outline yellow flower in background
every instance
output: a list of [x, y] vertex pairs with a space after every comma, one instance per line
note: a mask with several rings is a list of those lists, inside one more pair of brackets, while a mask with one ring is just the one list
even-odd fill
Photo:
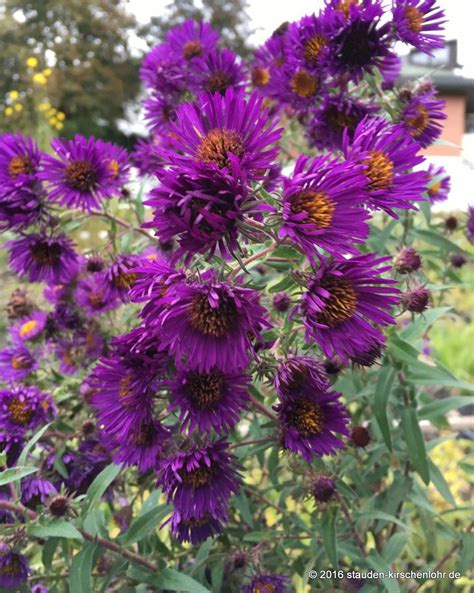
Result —
[[7, 107], [6, 107], [4, 111], [4, 115], [7, 117], [11, 116], [14, 112], [13, 108], [9, 106]]
[[62, 130], [64, 126], [64, 124], [60, 122], [58, 122], [55, 126], [56, 129], [58, 130]]
[[42, 85], [44, 85], [47, 83], [47, 79], [45, 75], [42, 73], [35, 73], [32, 78], [34, 83]]
[[52, 107], [51, 106], [48, 102], [43, 102], [39, 104], [38, 109], [39, 111], [43, 112], [48, 110]]
[[52, 70], [51, 68], [47, 68], [43, 70], [43, 72], [44, 76], [48, 77], [52, 74]]
[[64, 121], [66, 116], [65, 115], [63, 112], [58, 112], [56, 116], [59, 121]]
[[14, 110], [17, 112], [21, 112], [23, 109], [23, 105], [20, 103], [16, 103], [14, 106]]
[[52, 117], [48, 120], [50, 124], [50, 125], [55, 126], [58, 122], [57, 118], [56, 117]]
[[35, 68], [38, 64], [38, 59], [35, 57], [31, 56], [29, 57], [28, 57], [26, 61], [26, 65], [30, 68]]
[[47, 115], [51, 117], [56, 115], [56, 111], [58, 111], [54, 108], [52, 108], [50, 107], [47, 113]]
[[13, 90], [9, 92], [8, 95], [11, 101], [15, 101], [19, 96], [19, 92], [15, 90]]

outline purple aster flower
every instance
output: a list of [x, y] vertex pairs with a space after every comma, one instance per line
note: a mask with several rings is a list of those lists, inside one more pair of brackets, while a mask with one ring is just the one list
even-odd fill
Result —
[[244, 89], [236, 90], [229, 88], [223, 97], [219, 94], [199, 94], [197, 103], [184, 103], [178, 108], [176, 121], [171, 127], [173, 149], [164, 154], [173, 163], [191, 167], [196, 163], [206, 163], [210, 166], [227, 172], [232, 170], [232, 162], [238, 163], [249, 179], [261, 180], [265, 178], [265, 171], [273, 166], [278, 150], [276, 144], [281, 134], [281, 129], [275, 130], [276, 120], [269, 120], [267, 111], [262, 106], [263, 98], [253, 94], [248, 99], [244, 99]]
[[10, 267], [21, 277], [27, 277], [29, 282], [36, 282], [45, 281], [49, 283], [58, 284], [69, 281], [78, 271], [79, 261], [77, 254], [74, 250], [75, 244], [64, 234], [49, 237], [41, 234], [28, 234], [19, 239], [8, 241], [5, 245], [10, 250]]
[[286, 576], [274, 574], [267, 574], [263, 575], [254, 576], [251, 581], [241, 589], [241, 593], [290, 593], [290, 579]]
[[41, 583], [36, 583], [32, 585], [31, 589], [31, 593], [49, 593], [49, 590], [47, 586]]
[[169, 520], [171, 527], [171, 534], [181, 542], [189, 542], [195, 545], [204, 541], [209, 537], [213, 537], [221, 532], [223, 527], [222, 523], [226, 520], [226, 517], [215, 517], [207, 513], [200, 517], [182, 518], [180, 511], [175, 511]]
[[42, 203], [37, 193], [27, 187], [21, 188], [16, 188], [8, 190], [4, 187], [0, 196], [0, 230], [15, 230], [17, 231], [25, 229], [40, 220], [42, 213]]
[[18, 342], [31, 341], [39, 337], [45, 329], [48, 317], [47, 313], [40, 311], [36, 311], [30, 315], [22, 318], [14, 325], [12, 327], [10, 331], [13, 339]]
[[140, 77], [146, 86], [153, 91], [159, 91], [165, 95], [181, 93], [186, 87], [185, 71], [183, 61], [171, 49], [168, 43], [162, 43], [154, 47], [145, 57], [140, 68]]
[[96, 366], [92, 374], [88, 379], [88, 384], [92, 390], [92, 397], [89, 403], [95, 408], [99, 423], [105, 433], [118, 437], [131, 431], [135, 425], [142, 420], [151, 416], [153, 405], [153, 393], [149, 387], [154, 377], [150, 371], [143, 373], [143, 364], [134, 365], [135, 357], [129, 361], [118, 356], [107, 358], [103, 358]]
[[39, 426], [45, 424], [55, 416], [57, 411], [53, 401], [50, 395], [41, 391], [35, 386], [17, 386], [10, 389], [4, 389], [0, 390], [0, 426], [16, 431], [29, 429], [33, 430]]
[[279, 70], [286, 62], [287, 58], [287, 54], [289, 50], [287, 37], [287, 32], [280, 35], [273, 34], [263, 45], [256, 49], [254, 60], [251, 67], [250, 73], [252, 84], [266, 94], [267, 90], [266, 88], [271, 79], [274, 72]]
[[238, 222], [243, 220], [244, 212], [248, 215], [251, 207], [247, 206], [249, 199], [246, 185], [244, 181], [236, 163], [233, 171], [224, 177], [219, 170], [201, 167], [185, 172], [171, 168], [163, 172], [160, 177], [161, 185], [151, 191], [151, 198], [145, 203], [154, 209], [154, 219], [145, 225], [155, 229], [161, 240], [169, 241], [177, 237], [180, 247], [175, 254], [176, 259], [183, 254], [207, 253], [212, 256], [216, 250], [223, 257], [229, 259], [239, 250], [238, 236], [239, 232]]
[[136, 279], [136, 273], [132, 270], [140, 265], [141, 259], [138, 255], [128, 254], [126, 255], [119, 255], [109, 268], [106, 270], [105, 277], [108, 287], [108, 292], [114, 299], [118, 298], [123, 302], [128, 302], [128, 295], [129, 291], [133, 286]]
[[[97, 475], [107, 466], [113, 461], [108, 450], [105, 445], [102, 433], [98, 433], [97, 438], [93, 437], [88, 437], [81, 441], [77, 453], [75, 451], [71, 460], [64, 461], [69, 473], [68, 478], [62, 480], [69, 491], [73, 491], [78, 495], [85, 493]], [[112, 488], [112, 484], [106, 492], [106, 495]]]
[[15, 134], [7, 133], [0, 135], [0, 193], [2, 196], [12, 190], [25, 189], [32, 189], [37, 180], [37, 176], [41, 161], [42, 155], [36, 143], [29, 137], [24, 138], [21, 134]]
[[126, 152], [108, 143], [97, 141], [92, 137], [88, 139], [82, 136], [76, 135], [73, 140], [55, 139], [50, 143], [57, 156], [45, 155], [40, 176], [47, 183], [48, 194], [51, 199], [70, 208], [78, 208], [88, 212], [95, 208], [101, 208], [101, 199], [110, 198], [118, 193], [126, 172]]
[[312, 261], [315, 255], [322, 257], [319, 250], [323, 249], [334, 256], [341, 257], [345, 252], [357, 253], [353, 243], [363, 243], [369, 232], [367, 221], [369, 214], [360, 206], [366, 198], [365, 189], [367, 181], [363, 173], [363, 168], [352, 162], [340, 163], [329, 155], [315, 158], [311, 160], [302, 154], [297, 160], [292, 178], [284, 182], [283, 209], [283, 224], [280, 231], [280, 236], [289, 238], [302, 248]]
[[438, 167], [432, 164], [428, 168], [427, 174], [428, 180], [428, 186], [427, 190], [429, 199], [432, 204], [447, 200], [451, 187], [451, 182], [450, 178], [446, 173], [444, 167]]
[[310, 118], [307, 128], [307, 136], [309, 144], [316, 147], [321, 150], [325, 150], [342, 149], [344, 132], [348, 137], [351, 142], [352, 141], [355, 129], [365, 116], [372, 114], [378, 110], [377, 106], [362, 102], [351, 98], [343, 94], [335, 95], [337, 96], [326, 94], [320, 106], [310, 112]]
[[97, 272], [89, 275], [81, 279], [78, 284], [75, 295], [77, 304], [81, 307], [88, 313], [92, 315], [100, 314], [117, 308], [120, 304], [116, 294], [112, 294], [106, 272]]
[[436, 90], [422, 90], [417, 93], [407, 93], [407, 97], [403, 97], [402, 108], [399, 118], [400, 122], [406, 130], [421, 147], [425, 148], [431, 145], [441, 134], [443, 127], [440, 121], [444, 120], [448, 117], [443, 110], [445, 106], [445, 101], [436, 99]]
[[309, 343], [312, 339], [319, 345], [326, 356], [331, 357], [337, 354], [346, 362], [348, 357], [355, 355], [371, 346], [374, 341], [383, 341], [383, 335], [372, 324], [384, 325], [394, 324], [394, 319], [388, 312], [398, 301], [399, 290], [394, 286], [396, 280], [380, 277], [392, 267], [383, 265], [390, 257], [378, 258], [375, 254], [369, 253], [344, 261], [322, 263], [315, 276], [309, 283], [308, 290], [304, 296], [300, 308], [306, 328], [306, 338]]
[[347, 427], [349, 420], [349, 416], [345, 407], [339, 400], [341, 394], [334, 391], [320, 391], [313, 389], [282, 399], [280, 404], [273, 406], [280, 420], [281, 442], [284, 448], [301, 455], [309, 463], [315, 455], [319, 456], [336, 454], [336, 450], [344, 446], [342, 442], [334, 433], [348, 435], [349, 431]]
[[344, 143], [344, 152], [347, 159], [357, 161], [365, 166], [364, 174], [368, 182], [367, 190], [369, 207], [383, 210], [393, 217], [398, 218], [393, 208], [414, 209], [412, 202], [424, 200], [423, 193], [426, 189], [426, 174], [422, 171], [409, 172], [410, 168], [424, 161], [422, 156], [418, 155], [419, 145], [411, 139], [400, 125], [393, 125], [378, 117], [371, 118], [367, 117], [359, 123], [355, 131], [352, 143], [346, 137]]
[[32, 372], [38, 368], [38, 362], [29, 350], [22, 344], [16, 344], [14, 346], [0, 350], [0, 377], [4, 382], [21, 381], [27, 377]]
[[247, 80], [246, 74], [238, 56], [232, 51], [228, 49], [215, 49], [202, 58], [193, 61], [190, 65], [190, 80], [193, 87], [197, 92], [202, 91], [208, 91], [212, 93], [220, 93], [222, 96], [229, 87], [237, 88], [246, 84]]
[[289, 51], [296, 59], [300, 63], [306, 68], [311, 69], [317, 69], [323, 66], [328, 56], [328, 44], [329, 40], [326, 28], [326, 21], [313, 13], [312, 15], [303, 17], [300, 21], [290, 24], [288, 31], [288, 43]]
[[159, 421], [152, 418], [141, 418], [131, 426], [126, 435], [122, 435], [119, 441], [112, 442], [112, 446], [114, 447], [113, 458], [116, 463], [123, 463], [128, 466], [132, 465], [136, 465], [140, 472], [145, 472], [152, 468], [156, 467], [166, 448], [170, 435], [170, 430], [161, 425]]
[[187, 430], [191, 433], [197, 426], [199, 433], [209, 432], [213, 429], [219, 434], [228, 434], [239, 420], [239, 415], [246, 406], [249, 396], [248, 392], [249, 376], [237, 373], [224, 373], [217, 369], [213, 369], [208, 372], [201, 372], [194, 370], [186, 370], [178, 371], [176, 376], [169, 384], [172, 399], [169, 409], [180, 409], [179, 419], [182, 424], [181, 430]]
[[323, 91], [320, 73], [312, 69], [307, 68], [299, 63], [294, 57], [288, 57], [287, 61], [279, 68], [274, 70], [265, 91], [270, 97], [297, 110], [304, 110], [314, 106], [316, 99], [320, 97]]
[[165, 136], [169, 131], [170, 123], [176, 120], [176, 110], [178, 106], [178, 98], [171, 98], [168, 96], [164, 97], [159, 93], [155, 92], [152, 96], [144, 101], [145, 117], [149, 130], [158, 136]]
[[15, 551], [5, 544], [0, 543], [0, 588], [13, 589], [18, 590], [18, 588], [26, 584], [30, 571], [26, 557], [22, 554]]
[[471, 242], [469, 243], [474, 244], [474, 206], [469, 206], [468, 209], [467, 231], [467, 239]]
[[[130, 291], [130, 297], [133, 302], [147, 302], [141, 314], [153, 327], [153, 318], [162, 310], [161, 303], [166, 296], [169, 290], [175, 283], [185, 281], [186, 276], [183, 270], [176, 270], [166, 259], [152, 259], [142, 258], [139, 266], [133, 270], [137, 276], [136, 280]], [[150, 317], [148, 320], [148, 309], [151, 309], [150, 313]], [[157, 311], [156, 303], [160, 303]]]
[[241, 467], [237, 462], [235, 456], [229, 452], [227, 442], [222, 439], [202, 446], [190, 444], [188, 449], [180, 451], [161, 461], [160, 466], [157, 485], [162, 487], [163, 493], [167, 495], [168, 503], [172, 501], [182, 520], [198, 519], [208, 515], [217, 519], [226, 514], [230, 496], [238, 492], [240, 484], [240, 477], [237, 472]]
[[390, 50], [391, 39], [389, 35], [391, 27], [389, 23], [381, 25], [380, 21], [383, 14], [382, 5], [376, 0], [365, 0], [359, 5], [355, 3], [350, 3], [346, 12], [327, 8], [324, 13], [323, 20], [326, 21], [325, 25], [330, 33], [330, 40], [329, 51], [330, 59], [329, 68], [333, 74], [348, 77], [355, 82], [359, 81], [365, 73], [373, 74], [375, 68], [379, 68], [387, 56], [394, 55]]
[[275, 389], [280, 399], [292, 398], [316, 391], [324, 391], [329, 388], [330, 384], [323, 362], [309, 356], [293, 356], [284, 362], [279, 366], [275, 376]]
[[215, 367], [227, 372], [245, 369], [249, 363], [249, 354], [252, 348], [251, 341], [253, 336], [260, 337], [261, 328], [269, 327], [266, 310], [259, 303], [259, 294], [251, 289], [234, 286], [224, 282], [216, 282], [214, 273], [210, 270], [202, 276], [202, 281], [178, 282], [172, 286], [162, 300], [165, 305], [157, 319], [162, 347], [169, 347], [169, 352], [175, 356], [178, 366], [184, 364], [191, 365], [198, 370], [207, 372]]
[[170, 48], [171, 52], [175, 55], [178, 60], [193, 61], [197, 58], [201, 57], [214, 50], [219, 39], [219, 34], [212, 29], [210, 25], [201, 21], [197, 21], [189, 19], [180, 25], [172, 28], [167, 34], [166, 41]]
[[131, 160], [133, 164], [138, 170], [141, 175], [154, 175], [160, 172], [163, 168], [163, 161], [159, 153], [158, 149], [160, 142], [156, 136], [148, 139], [140, 139], [136, 142], [133, 150], [131, 154]]
[[53, 484], [49, 481], [41, 478], [33, 477], [29, 477], [21, 481], [21, 503], [30, 508], [34, 508], [40, 504], [44, 505], [51, 494], [57, 494], [57, 491]]
[[426, 53], [432, 55], [432, 49], [444, 47], [444, 42], [443, 35], [439, 33], [444, 30], [445, 18], [444, 10], [440, 9], [436, 4], [436, 0], [394, 0], [393, 5], [393, 24], [397, 38], [402, 41], [409, 44]]
[[16, 463], [25, 445], [24, 434], [23, 428], [17, 427], [13, 429], [10, 425], [6, 428], [2, 428], [2, 423], [0, 420], [0, 452], [6, 455], [6, 467], [13, 467]]
[[126, 149], [118, 145], [100, 140], [97, 140], [96, 145], [97, 150], [106, 164], [111, 179], [111, 183], [114, 188], [114, 193], [122, 186], [128, 182], [130, 170], [129, 155]]

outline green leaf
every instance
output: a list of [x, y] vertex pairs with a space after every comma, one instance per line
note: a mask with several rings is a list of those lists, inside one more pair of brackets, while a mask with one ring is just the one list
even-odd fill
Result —
[[220, 593], [222, 585], [224, 574], [225, 562], [222, 557], [218, 562], [213, 564], [211, 571], [212, 593]]
[[243, 490], [239, 495], [234, 497], [233, 501], [235, 506], [239, 511], [239, 512], [246, 524], [253, 528], [254, 526], [253, 518], [250, 509], [248, 498]]
[[98, 545], [97, 542], [88, 542], [78, 554], [74, 556], [70, 566], [69, 587], [69, 593], [92, 593], [92, 580], [91, 576], [93, 564], [94, 555]]
[[426, 484], [430, 484], [430, 474], [427, 454], [423, 437], [419, 424], [418, 417], [416, 411], [413, 407], [404, 407], [400, 413], [401, 422], [409, 457], [415, 469]]
[[25, 467], [16, 467], [12, 468], [9, 468], [0, 473], [0, 486], [14, 482], [19, 480], [29, 475], [37, 472], [39, 468]]
[[445, 414], [451, 410], [474, 404], [474, 397], [470, 396], [453, 396], [431, 402], [421, 407], [418, 411], [419, 418], [424, 419], [431, 419], [436, 418]]
[[334, 506], [324, 514], [321, 526], [321, 533], [326, 552], [330, 561], [331, 569], [337, 569], [338, 565], [338, 557], [336, 533], [336, 523], [338, 508]]
[[454, 507], [457, 505], [452, 494], [450, 490], [449, 486], [442, 473], [436, 465], [429, 459], [429, 464], [431, 479], [434, 485], [438, 491], [448, 503]]
[[295, 284], [289, 275], [282, 278], [279, 276], [275, 279], [269, 282], [267, 286], [267, 290], [271, 293], [275, 293], [283, 291], [288, 289]]
[[111, 464], [105, 468], [100, 473], [94, 480], [88, 489], [86, 494], [84, 507], [83, 508], [83, 516], [86, 516], [97, 504], [104, 493], [122, 469], [122, 465]]
[[41, 560], [43, 565], [45, 569], [49, 570], [51, 567], [53, 558], [56, 550], [58, 546], [60, 540], [54, 537], [50, 537], [42, 546], [42, 551]]
[[404, 548], [407, 543], [407, 535], [404, 533], [395, 533], [388, 541], [385, 546], [382, 553], [383, 558], [389, 565], [393, 563], [400, 555]]
[[380, 372], [377, 383], [374, 400], [374, 409], [375, 417], [383, 437], [385, 444], [389, 451], [392, 451], [392, 445], [390, 429], [387, 413], [387, 407], [388, 401], [396, 374], [396, 369], [385, 365]]
[[138, 517], [133, 521], [121, 540], [124, 544], [128, 545], [140, 541], [156, 529], [156, 528], [171, 511], [170, 505], [161, 505]]
[[431, 230], [419, 229], [414, 229], [413, 232], [417, 237], [430, 244], [443, 250], [447, 251], [451, 251], [462, 252], [463, 250], [457, 245], [442, 235], [437, 232]]
[[[367, 558], [368, 563], [376, 572], [387, 574], [390, 570], [390, 566], [375, 550], [371, 550]], [[397, 580], [388, 576], [386, 576], [381, 578], [383, 584], [386, 590], [390, 593], [400, 593], [400, 588]]]
[[169, 568], [164, 568], [156, 578], [156, 585], [164, 589], [186, 593], [211, 593], [208, 589], [190, 576]]
[[47, 525], [39, 525], [31, 527], [29, 533], [33, 536], [43, 538], [48, 538], [52, 537], [59, 538], [83, 540], [83, 537], [76, 527], [72, 523], [64, 521], [54, 521]]
[[389, 522], [397, 524], [400, 527], [406, 530], [411, 530], [406, 524], [396, 517], [387, 513], [380, 511], [375, 510], [373, 511], [365, 511], [358, 516], [357, 522], [380, 520]]
[[422, 315], [418, 316], [416, 320], [411, 323], [399, 333], [400, 337], [409, 342], [420, 337], [434, 321], [452, 311], [452, 307], [438, 307], [436, 308], [429, 309]]
[[50, 426], [50, 424], [46, 424], [48, 425], [44, 426], [36, 433], [33, 436], [26, 444], [17, 462], [18, 466], [23, 466], [26, 462], [28, 454], [34, 446], [48, 429]]

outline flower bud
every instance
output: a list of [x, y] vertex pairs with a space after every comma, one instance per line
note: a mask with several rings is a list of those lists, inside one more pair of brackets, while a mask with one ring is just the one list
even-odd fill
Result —
[[325, 370], [328, 375], [337, 375], [342, 370], [344, 366], [342, 361], [339, 356], [333, 356], [335, 357], [325, 359], [323, 363]]
[[431, 293], [428, 289], [422, 286], [420, 286], [401, 294], [401, 302], [405, 309], [411, 312], [417, 313], [421, 313], [426, 310], [429, 304]]
[[359, 447], [364, 447], [368, 445], [371, 439], [370, 433], [365, 427], [361, 426], [355, 426], [352, 430], [351, 435], [351, 439], [354, 446]]
[[277, 311], [282, 313], [287, 312], [291, 305], [291, 300], [290, 296], [286, 293], [282, 292], [283, 293], [278, 293], [274, 296], [273, 301], [273, 306]]
[[456, 230], [458, 226], [458, 220], [455, 216], [451, 215], [445, 219], [445, 226], [447, 230], [452, 231]]
[[330, 500], [336, 491], [336, 487], [334, 481], [329, 478], [325, 477], [319, 477], [312, 483], [312, 493], [316, 501], [321, 502], [326, 502]]
[[61, 517], [65, 516], [68, 512], [69, 508], [69, 502], [68, 498], [62, 495], [58, 495], [51, 499], [48, 505], [48, 510], [50, 514], [54, 517]]
[[422, 263], [421, 257], [418, 254], [414, 248], [409, 247], [405, 247], [396, 255], [393, 261], [394, 268], [398, 273], [403, 274], [411, 273], [417, 271], [421, 267]]
[[456, 254], [453, 254], [451, 257], [450, 262], [451, 260], [451, 265], [456, 268], [460, 268], [464, 266], [467, 262], [467, 259], [460, 253]]

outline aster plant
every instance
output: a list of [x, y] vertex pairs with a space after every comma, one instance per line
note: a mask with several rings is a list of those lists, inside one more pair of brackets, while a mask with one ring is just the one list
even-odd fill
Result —
[[402, 42], [428, 54], [441, 47], [444, 15], [434, 0], [394, 0], [389, 8], [377, 0], [326, 0], [320, 12], [280, 26], [247, 63], [221, 44], [218, 33], [207, 23], [191, 19], [173, 28], [143, 59], [140, 74], [145, 88], [143, 116], [151, 135], [138, 141], [131, 152], [100, 138], [54, 138], [50, 150], [19, 134], [0, 135], [0, 229], [4, 234], [8, 276], [19, 283], [6, 304], [0, 367], [0, 590], [40, 593], [89, 592], [289, 593], [330, 590], [408, 592], [428, 590], [426, 575], [388, 577], [380, 573], [422, 566], [432, 570], [468, 570], [469, 533], [463, 527], [468, 495], [455, 491], [432, 455], [438, 441], [425, 442], [425, 431], [447, 430], [445, 413], [471, 402], [468, 372], [458, 379], [438, 358], [434, 322], [461, 318], [451, 304], [451, 286], [461, 283], [474, 235], [474, 213], [441, 219], [435, 205], [446, 200], [451, 186], [446, 171], [426, 161], [423, 153], [442, 133], [443, 105], [430, 81], [401, 85], [395, 44]]

